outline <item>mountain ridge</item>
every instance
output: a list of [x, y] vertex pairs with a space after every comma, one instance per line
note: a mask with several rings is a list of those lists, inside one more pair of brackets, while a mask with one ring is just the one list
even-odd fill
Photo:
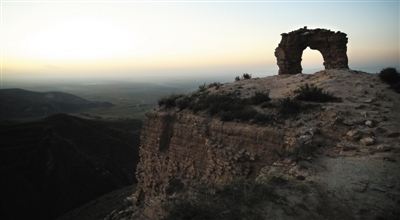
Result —
[[36, 92], [14, 88], [12, 89], [0, 89], [0, 101], [1, 119], [15, 119], [34, 118], [43, 117], [59, 113], [75, 113], [88, 108], [110, 107], [115, 106], [109, 102], [93, 102], [68, 93], [54, 91], [46, 92]]

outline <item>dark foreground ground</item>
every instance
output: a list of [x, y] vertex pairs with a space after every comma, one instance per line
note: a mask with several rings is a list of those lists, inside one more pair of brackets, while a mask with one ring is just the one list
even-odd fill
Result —
[[141, 120], [134, 121], [106, 122], [88, 120], [64, 114], [58, 114], [46, 118], [27, 120], [9, 121], [0, 121], [1, 152], [0, 156], [1, 168], [1, 219], [54, 219], [95, 199], [108, 193], [136, 183], [134, 171], [139, 160], [138, 150], [141, 125]]
[[125, 217], [129, 213], [123, 213], [122, 209], [123, 210], [130, 205], [126, 200], [127, 197], [132, 195], [136, 187], [136, 183], [135, 185], [128, 186], [114, 191], [109, 193], [86, 204], [80, 207], [57, 218], [57, 220], [83, 220], [104, 219], [111, 215], [113, 216], [118, 215], [121, 217]]

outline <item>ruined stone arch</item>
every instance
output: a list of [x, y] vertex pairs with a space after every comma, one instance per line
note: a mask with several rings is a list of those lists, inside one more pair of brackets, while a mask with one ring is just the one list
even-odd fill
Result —
[[313, 50], [318, 50], [322, 55], [324, 62], [323, 64], [326, 69], [335, 69], [344, 68], [348, 69], [347, 46], [348, 40], [345, 33], [332, 31], [324, 29], [308, 29], [306, 27], [293, 31], [289, 33], [285, 33], [281, 34], [282, 38], [281, 41], [275, 51], [275, 55], [277, 59], [277, 64], [279, 68], [279, 74], [294, 74], [301, 73], [302, 71], [301, 63], [303, 51], [308, 47]]

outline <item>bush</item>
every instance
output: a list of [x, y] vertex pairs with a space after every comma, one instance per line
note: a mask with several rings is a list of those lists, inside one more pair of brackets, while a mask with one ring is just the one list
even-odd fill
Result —
[[279, 99], [278, 100], [278, 108], [280, 113], [283, 114], [294, 114], [298, 113], [301, 109], [301, 105], [297, 100], [286, 97], [287, 98]]
[[238, 120], [243, 122], [251, 120], [258, 123], [263, 124], [276, 120], [276, 118], [271, 116], [259, 113], [250, 104], [256, 104], [265, 103], [270, 100], [269, 96], [269, 92], [256, 92], [250, 99], [243, 99], [238, 95], [234, 93], [226, 93], [210, 94], [207, 92], [199, 92], [207, 89], [208, 88], [220, 85], [216, 82], [207, 86], [204, 84], [200, 86], [198, 91], [186, 96], [182, 94], [178, 95], [174, 94], [160, 98], [158, 101], [159, 106], [164, 106], [166, 109], [178, 107], [180, 111], [187, 108], [195, 112], [204, 111], [210, 115], [219, 117], [223, 121], [229, 121]]
[[255, 122], [257, 122], [261, 124], [267, 123], [272, 121], [275, 120], [275, 117], [269, 115], [258, 113], [254, 118]]
[[207, 88], [205, 82], [203, 85], [199, 85], [198, 92], [202, 92], [206, 90]]
[[161, 106], [165, 106], [165, 108], [172, 108], [176, 106], [175, 100], [179, 98], [185, 97], [185, 95], [181, 94], [171, 94], [171, 95], [164, 97], [158, 99], [158, 105]]
[[270, 108], [277, 107], [273, 104], [275, 103], [269, 102], [265, 102], [261, 104], [261, 108]]
[[252, 78], [251, 74], [245, 73], [244, 73], [242, 77], [242, 79], [251, 79]]
[[215, 83], [210, 83], [208, 86], [208, 88], [216, 87], [217, 91], [218, 90], [221, 84], [218, 82], [213, 82]]
[[245, 73], [243, 73], [242, 77], [237, 76], [235, 77], [235, 81], [246, 80], [247, 79], [251, 79], [252, 78], [251, 74]]
[[250, 100], [252, 104], [256, 105], [261, 104], [263, 103], [271, 100], [269, 96], [269, 91], [266, 92], [262, 91], [257, 91], [259, 92], [255, 92], [251, 98], [250, 96]]
[[400, 75], [398, 71], [395, 68], [390, 67], [382, 69], [380, 73], [379, 72], [379, 77], [385, 82], [389, 84], [393, 84], [400, 83]]
[[394, 90], [396, 93], [400, 93], [400, 83], [396, 83], [398, 84], [394, 84], [390, 85], [390, 88]]
[[230, 121], [234, 120], [247, 121], [256, 117], [258, 113], [258, 112], [252, 108], [248, 107], [246, 108], [240, 109], [236, 109], [232, 111], [227, 111], [220, 113], [220, 117], [222, 121]]
[[[249, 99], [241, 99], [237, 94], [225, 93], [221, 93], [219, 94], [214, 94], [210, 95], [206, 94], [198, 96], [196, 100], [189, 103], [189, 108], [196, 112], [204, 110], [211, 115], [215, 115], [219, 116], [222, 121], [230, 121], [234, 120], [247, 121], [253, 119], [257, 121], [256, 117], [260, 114], [254, 109], [250, 106], [251, 102]], [[258, 118], [262, 122], [266, 122], [267, 117], [259, 116]], [[266, 94], [264, 94], [263, 97], [265, 101]]]
[[330, 93], [328, 92], [324, 92], [322, 88], [317, 87], [312, 84], [311, 85], [307, 84], [301, 86], [294, 92], [299, 94], [295, 97], [298, 101], [299, 100], [314, 102], [323, 102], [338, 101], [339, 99], [335, 97]]
[[217, 87], [216, 88], [216, 89], [220, 89], [219, 88], [221, 84], [218, 82], [213, 82], [215, 83], [211, 83], [207, 85], [204, 83], [203, 85], [199, 85], [199, 87], [197, 91], [198, 92], [203, 92], [207, 90], [207, 88]]
[[179, 108], [179, 110], [182, 110], [189, 107], [191, 99], [187, 96], [183, 96], [183, 97], [176, 99], [175, 102], [176, 106], [180, 107]]
[[216, 94], [207, 96], [202, 98], [197, 104], [199, 104], [212, 115], [219, 114], [217, 113], [224, 112], [233, 112], [243, 110], [245, 105], [245, 100], [242, 100], [241, 98], [234, 94], [224, 93], [220, 94]]

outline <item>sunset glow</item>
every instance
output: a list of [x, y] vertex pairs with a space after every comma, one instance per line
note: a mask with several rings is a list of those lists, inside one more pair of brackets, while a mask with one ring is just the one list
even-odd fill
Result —
[[[78, 2], [33, 2], [3, 1], [1, 10], [2, 28], [2, 76], [2, 80], [31, 78], [64, 77], [136, 77], [141, 73], [149, 76], [186, 74], [190, 71], [212, 75], [226, 73], [234, 76], [243, 72], [250, 72], [260, 76], [277, 74], [277, 67], [274, 51], [280, 40], [280, 34], [306, 26], [310, 28], [324, 28], [347, 33], [349, 40], [348, 47], [349, 67], [372, 71], [366, 67], [376, 66], [377, 69], [389, 66], [399, 67], [399, 2], [297, 2], [140, 2]], [[323, 60], [319, 52], [306, 49], [303, 58], [303, 69], [321, 69]]]

